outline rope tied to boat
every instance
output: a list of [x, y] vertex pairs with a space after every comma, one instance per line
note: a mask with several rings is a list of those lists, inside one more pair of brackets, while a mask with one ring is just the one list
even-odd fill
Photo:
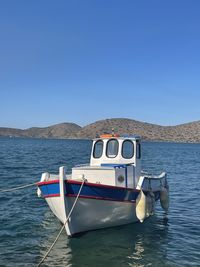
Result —
[[30, 184], [24, 185], [13, 188], [7, 189], [0, 189], [0, 193], [7, 192], [15, 191], [21, 189], [23, 189], [29, 187], [35, 186], [38, 184], [36, 183], [32, 183]]
[[42, 259], [37, 266], [38, 267], [42, 266], [41, 265], [47, 257], [55, 245], [60, 236], [66, 225], [76, 205], [81, 192], [84, 184], [86, 180], [84, 177], [79, 190], [75, 200], [69, 213], [66, 220], [56, 237], [54, 241]]

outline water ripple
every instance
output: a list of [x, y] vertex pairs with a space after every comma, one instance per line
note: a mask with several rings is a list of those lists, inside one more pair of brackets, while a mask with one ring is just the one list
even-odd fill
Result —
[[[89, 232], [74, 238], [69, 238], [63, 233], [50, 255], [42, 266], [99, 267], [107, 266], [112, 267], [179, 267], [200, 266], [200, 244], [199, 240], [200, 226], [200, 203], [199, 199], [200, 185], [200, 144], [192, 144], [150, 143], [146, 142], [143, 145], [143, 167], [158, 175], [161, 170], [167, 170], [170, 188], [170, 211], [166, 218], [158, 202], [156, 214], [142, 224], [138, 223], [119, 227]], [[36, 195], [36, 188], [28, 188], [21, 191], [11, 192], [0, 196], [0, 266], [36, 266], [56, 236], [61, 225], [51, 212], [43, 199], [38, 199]], [[56, 140], [0, 138], [0, 188], [12, 187], [38, 181], [42, 172], [47, 171], [57, 173], [60, 165], [67, 165], [69, 171], [75, 164], [85, 163], [89, 161], [91, 141], [77, 140]]]

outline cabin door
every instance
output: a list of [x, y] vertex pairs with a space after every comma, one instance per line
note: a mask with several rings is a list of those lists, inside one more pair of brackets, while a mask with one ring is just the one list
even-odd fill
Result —
[[127, 168], [127, 187], [130, 188], [134, 188], [136, 187], [135, 182], [135, 166], [131, 165], [129, 165], [125, 168]]

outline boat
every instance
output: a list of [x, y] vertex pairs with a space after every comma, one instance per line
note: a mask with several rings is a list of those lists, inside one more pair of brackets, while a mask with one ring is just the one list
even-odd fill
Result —
[[142, 160], [141, 145], [142, 145], [140, 136], [134, 135], [130, 136], [126, 135], [121, 136], [113, 133], [111, 134], [103, 134], [93, 140], [90, 163], [81, 165], [74, 166], [70, 174], [66, 175], [66, 166], [60, 166], [58, 174], [51, 174], [47, 172], [42, 174], [40, 182], [37, 183], [38, 188], [37, 193], [39, 197], [43, 197], [56, 217], [64, 224], [67, 235], [70, 236], [83, 232], [133, 223], [138, 221], [142, 222], [147, 218], [154, 214], [155, 208], [155, 202], [159, 201], [165, 212], [167, 212], [169, 205], [169, 187], [167, 181], [167, 174], [164, 172], [157, 176], [141, 170], [141, 158]]

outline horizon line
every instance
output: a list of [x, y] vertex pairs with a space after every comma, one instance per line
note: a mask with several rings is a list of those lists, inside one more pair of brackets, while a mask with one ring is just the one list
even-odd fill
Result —
[[182, 125], [187, 124], [199, 122], [200, 120], [196, 120], [182, 123], [173, 125], [163, 125], [159, 124], [140, 120], [124, 117], [121, 118], [117, 117], [113, 117], [115, 118], [110, 118], [100, 119], [82, 126], [75, 122], [70, 122], [72, 121], [66, 122], [61, 122], [48, 124], [47, 126], [31, 126], [26, 128], [22, 128], [6, 126], [0, 126], [0, 128], [6, 128], [22, 130], [27, 130], [33, 128], [46, 128], [51, 127], [56, 125], [65, 124], [74, 124], [82, 128], [83, 128], [90, 125], [101, 121], [112, 120], [126, 120], [135, 121], [137, 122], [149, 124], [164, 127], [173, 127]]

